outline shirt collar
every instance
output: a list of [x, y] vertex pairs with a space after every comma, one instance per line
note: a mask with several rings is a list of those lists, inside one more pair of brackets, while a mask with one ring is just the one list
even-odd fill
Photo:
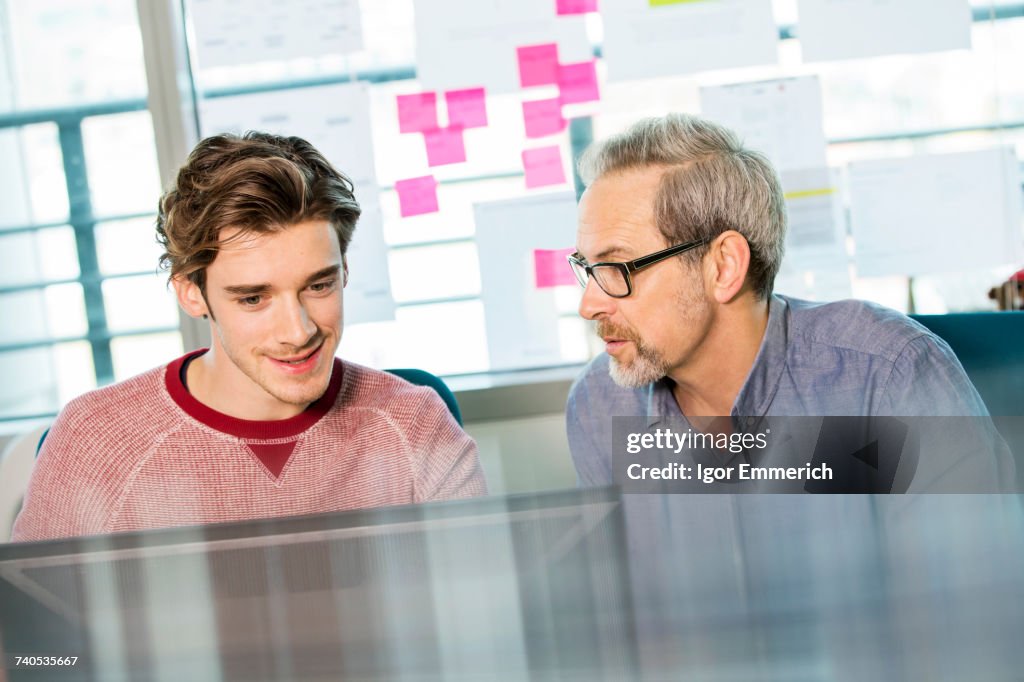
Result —
[[781, 378], [787, 363], [789, 336], [788, 304], [784, 299], [773, 294], [769, 299], [769, 310], [768, 321], [759, 351], [746, 380], [738, 395], [733, 407], [732, 416], [760, 417], [765, 415], [778, 389]]

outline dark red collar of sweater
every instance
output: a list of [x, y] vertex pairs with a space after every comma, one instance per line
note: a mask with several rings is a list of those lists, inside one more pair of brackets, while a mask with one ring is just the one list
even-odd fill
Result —
[[271, 421], [247, 420], [226, 415], [202, 403], [191, 394], [181, 380], [181, 368], [184, 363], [205, 353], [208, 349], [204, 348], [187, 354], [171, 362], [165, 370], [165, 384], [170, 395], [177, 405], [193, 418], [214, 429], [244, 439], [256, 439], [265, 440], [295, 437], [309, 428], [325, 415], [334, 404], [342, 384], [343, 366], [340, 359], [335, 358], [328, 388], [322, 396], [311, 404], [301, 413], [288, 419]]

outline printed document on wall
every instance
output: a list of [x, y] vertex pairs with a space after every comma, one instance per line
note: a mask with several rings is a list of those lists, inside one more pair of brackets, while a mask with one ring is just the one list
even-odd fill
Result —
[[785, 254], [775, 287], [780, 293], [813, 300], [834, 300], [851, 297], [852, 293], [850, 270], [851, 259], [846, 249], [846, 227], [840, 189], [841, 181], [839, 170], [823, 167], [786, 171], [780, 173], [787, 211], [787, 230]]
[[798, 34], [804, 62], [854, 58], [903, 53], [916, 53], [965, 48], [970, 48], [972, 12], [967, 0], [798, 0]]
[[817, 75], [792, 78], [700, 88], [701, 113], [708, 118], [737, 132], [743, 140], [745, 147], [765, 153], [779, 172], [801, 169], [826, 167], [826, 142], [823, 127], [821, 86]]
[[655, 3], [650, 0], [601, 0], [601, 9], [604, 30], [603, 53], [608, 65], [609, 81], [619, 81], [685, 74], [709, 70], [778, 63], [778, 29], [774, 20], [771, 0], [702, 0], [678, 3]]
[[488, 95], [518, 92], [520, 88], [517, 47], [554, 43], [558, 44], [558, 61], [564, 64], [580, 62], [593, 58], [583, 16], [557, 16], [554, 0], [474, 0], [468, 3], [461, 0], [414, 0], [416, 40], [416, 67], [418, 80], [423, 90], [445, 90], [476, 87], [486, 87]]
[[1024, 236], [1021, 224], [1021, 181], [1019, 168], [1013, 147], [1000, 147], [981, 151], [857, 162], [849, 164], [850, 219], [855, 245], [855, 259], [859, 276], [914, 275], [1016, 264], [1024, 260]]
[[481, 267], [481, 297], [484, 307], [491, 370], [503, 370], [559, 364], [563, 362], [558, 321], [557, 288], [536, 286], [535, 251], [539, 249], [552, 250], [570, 247], [575, 243], [576, 203], [573, 193], [557, 193], [475, 204], [476, 239]]
[[347, 54], [363, 49], [363, 41], [360, 9], [358, 0], [229, 0], [192, 0], [190, 5], [197, 57], [200, 69], [303, 58], [313, 58], [331, 54]]
[[340, 171], [353, 181], [356, 198], [363, 210], [350, 251], [350, 278], [345, 297], [347, 323], [377, 321], [394, 319], [394, 304], [392, 300], [379, 204], [379, 188], [375, 168], [370, 117], [369, 90], [365, 82], [242, 95], [205, 100], [200, 103], [200, 128], [204, 136], [222, 132], [242, 133], [250, 129], [285, 135], [296, 135], [309, 141]]

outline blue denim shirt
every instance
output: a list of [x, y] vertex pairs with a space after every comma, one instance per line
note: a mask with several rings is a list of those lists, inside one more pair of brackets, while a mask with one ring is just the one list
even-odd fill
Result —
[[[923, 326], [896, 311], [862, 301], [850, 300], [820, 304], [773, 294], [769, 303], [769, 316], [765, 334], [749, 374], [730, 412], [736, 424], [751, 424], [763, 416], [981, 416], [979, 423], [991, 424], [986, 407], [949, 346]], [[650, 430], [667, 418], [684, 418], [672, 394], [672, 381], [666, 378], [639, 389], [621, 388], [613, 382], [608, 373], [609, 356], [603, 353], [590, 362], [570, 390], [566, 414], [569, 443], [580, 485], [604, 485], [612, 482], [613, 416], [646, 416]], [[1005, 444], [998, 440], [999, 457], [984, 459], [980, 478], [990, 479], [998, 489], [1000, 480], [1012, 481], [1013, 464]]]

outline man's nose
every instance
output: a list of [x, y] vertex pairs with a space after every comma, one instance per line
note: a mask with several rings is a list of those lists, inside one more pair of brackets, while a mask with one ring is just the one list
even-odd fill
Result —
[[310, 317], [305, 307], [299, 299], [284, 301], [279, 316], [277, 342], [297, 348], [303, 347], [317, 332], [317, 326]]
[[596, 282], [593, 277], [589, 277], [584, 292], [579, 305], [579, 313], [584, 319], [593, 320], [612, 314], [615, 304], [615, 299], [604, 292]]

